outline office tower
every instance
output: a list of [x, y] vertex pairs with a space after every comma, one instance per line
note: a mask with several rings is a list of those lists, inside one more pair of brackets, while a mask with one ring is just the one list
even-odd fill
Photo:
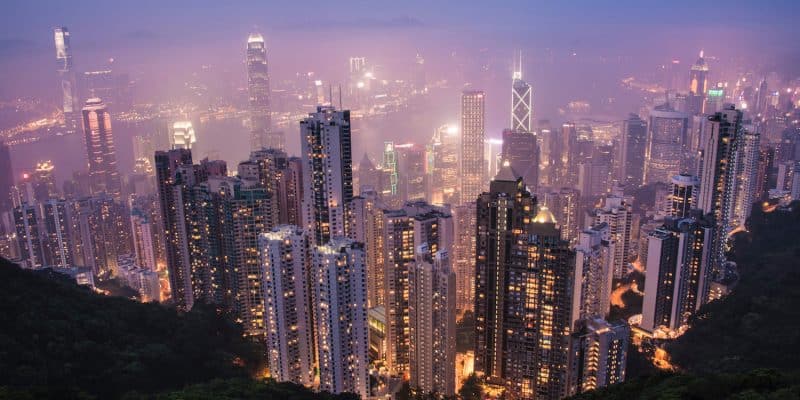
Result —
[[433, 206], [423, 201], [416, 202], [407, 202], [402, 209], [384, 211], [382, 224], [383, 230], [383, 251], [387, 328], [387, 368], [395, 373], [404, 374], [409, 373], [409, 347], [410, 343], [409, 330], [409, 266], [415, 261], [415, 252], [424, 245], [432, 255], [439, 251], [451, 253], [453, 244], [453, 226], [451, 214], [447, 208]]
[[569, 248], [569, 242], [562, 240], [553, 215], [543, 206], [524, 232], [525, 236], [514, 252], [518, 252], [509, 269], [505, 289], [506, 303], [506, 313], [503, 318], [503, 325], [506, 336], [505, 372], [506, 388], [514, 397], [526, 399], [559, 399], [565, 397], [568, 382], [567, 365], [570, 352], [570, 334], [572, 327], [572, 300], [574, 280], [575, 254]]
[[83, 116], [84, 141], [86, 148], [86, 152], [91, 189], [93, 193], [105, 192], [116, 197], [120, 197], [121, 183], [117, 167], [116, 156], [110, 114], [104, 103], [98, 98], [92, 98], [87, 100], [82, 111]]
[[403, 201], [420, 200], [426, 199], [427, 189], [426, 158], [425, 148], [414, 144], [394, 145], [397, 156], [398, 178], [398, 190], [400, 197]]
[[385, 202], [392, 207], [397, 207], [401, 206], [402, 202], [399, 191], [399, 177], [398, 170], [397, 153], [393, 142], [384, 142], [384, 149], [382, 158], [381, 177], [379, 180], [381, 183], [381, 187], [380, 191]]
[[11, 161], [10, 148], [4, 141], [0, 140], [0, 214], [6, 211], [12, 210], [11, 189], [14, 184], [12, 165]]
[[336, 394], [346, 392], [353, 393], [365, 399], [369, 396], [368, 355], [369, 351], [366, 298], [366, 276], [363, 245], [346, 239], [337, 238], [324, 245], [314, 247], [312, 254], [312, 268], [311, 272], [313, 313], [315, 321], [317, 358], [319, 373], [319, 389]]
[[137, 265], [147, 270], [153, 271], [157, 271], [156, 256], [155, 228], [150, 214], [140, 208], [136, 208], [132, 206], [130, 214], [131, 235], [133, 239], [134, 249], [134, 253]]
[[413, 73], [413, 82], [415, 90], [419, 93], [423, 93], [427, 91], [427, 80], [425, 64], [425, 60], [420, 54], [416, 54]]
[[476, 208], [476, 204], [471, 202], [453, 207], [452, 211], [454, 222], [454, 244], [451, 258], [456, 275], [456, 307], [460, 314], [473, 310], [475, 302], [475, 282]]
[[345, 237], [347, 233], [346, 220], [347, 208], [353, 197], [353, 187], [350, 110], [339, 111], [327, 106], [318, 106], [316, 111], [300, 122], [303, 181], [303, 224], [311, 235], [313, 243], [317, 245], [325, 244], [334, 237]]
[[670, 190], [667, 200], [667, 209], [664, 214], [671, 217], [682, 218], [689, 216], [690, 211], [697, 208], [697, 199], [700, 183], [698, 178], [692, 175], [686, 174], [680, 174], [672, 177]]
[[63, 267], [65, 268], [75, 266], [69, 241], [69, 223], [67, 215], [68, 206], [65, 200], [50, 199], [39, 205], [40, 218], [42, 239], [42, 247], [45, 265]]
[[448, 252], [441, 250], [431, 255], [425, 245], [417, 251], [416, 259], [409, 267], [409, 287], [410, 385], [422, 393], [435, 393], [445, 396], [455, 396], [455, 355], [456, 333], [455, 274], [451, 268]]
[[570, 396], [619, 383], [624, 382], [627, 363], [627, 354], [629, 345], [630, 327], [623, 320], [611, 323], [601, 318], [584, 319], [571, 337], [572, 345], [569, 365], [570, 369], [569, 392]]
[[98, 195], [75, 200], [70, 203], [69, 218], [70, 232], [75, 262], [92, 268], [94, 275], [102, 277], [119, 277], [119, 268], [118, 259], [120, 255], [132, 254], [133, 250], [131, 234], [129, 223], [128, 212], [125, 207], [109, 195], [102, 193]]
[[492, 380], [501, 381], [505, 378], [505, 364], [507, 357], [505, 353], [505, 335], [507, 328], [505, 321], [506, 312], [509, 308], [505, 303], [512, 299], [507, 289], [515, 284], [508, 280], [511, 275], [509, 270], [519, 264], [526, 264], [515, 259], [519, 254], [515, 249], [516, 242], [526, 239], [528, 225], [535, 215], [536, 199], [526, 189], [522, 178], [514, 174], [509, 165], [505, 163], [500, 172], [490, 183], [490, 190], [480, 195], [477, 200], [476, 208], [475, 293], [475, 303], [474, 307], [476, 331], [475, 371]]
[[190, 121], [178, 121], [173, 124], [171, 138], [172, 148], [177, 149], [187, 149], [191, 150], [192, 146], [196, 143], [196, 137], [194, 129]]
[[270, 86], [266, 49], [263, 36], [258, 33], [251, 33], [248, 38], [246, 56], [251, 129], [251, 150], [257, 150], [263, 148], [272, 148], [283, 149], [285, 140], [281, 132], [274, 132], [271, 121]]
[[61, 88], [62, 100], [62, 109], [66, 126], [70, 129], [76, 129], [77, 127], [78, 98], [73, 67], [72, 54], [70, 40], [70, 33], [66, 27], [58, 27], [54, 29], [54, 36], [56, 55], [57, 70]]
[[43, 253], [39, 220], [37, 213], [37, 206], [25, 203], [13, 208], [13, 214], [15, 226], [15, 230], [21, 257], [27, 268], [36, 268], [45, 266], [45, 262], [43, 258]]
[[763, 201], [768, 197], [768, 193], [770, 181], [775, 163], [775, 149], [771, 146], [767, 145], [760, 148], [759, 153], [759, 157], [756, 175], [755, 190], [755, 196], [754, 201]]
[[59, 198], [59, 192], [57, 188], [54, 173], [55, 168], [52, 162], [48, 160], [48, 161], [39, 162], [34, 170], [30, 175], [33, 187], [33, 192], [35, 200], [40, 203], [43, 203], [52, 198]]
[[462, 179], [461, 202], [472, 201], [478, 197], [485, 188], [485, 168], [484, 151], [485, 129], [484, 125], [485, 113], [485, 95], [483, 91], [463, 91], [461, 99], [461, 169]]
[[622, 133], [622, 147], [620, 154], [622, 158], [620, 162], [620, 172], [619, 179], [621, 183], [638, 187], [643, 184], [644, 174], [645, 157], [647, 144], [647, 123], [635, 114], [630, 114], [628, 118], [623, 122]]
[[731, 225], [744, 227], [745, 224], [750, 215], [753, 203], [758, 198], [757, 189], [758, 174], [760, 150], [760, 133], [757, 126], [749, 123], [743, 125], [743, 129], [740, 138], [740, 147], [738, 151], [736, 169], [736, 190], [733, 220]]
[[459, 167], [459, 145], [458, 128], [454, 126], [443, 125], [436, 130], [430, 145], [432, 164], [430, 170], [430, 201], [435, 204], [460, 204], [459, 193], [460, 188], [459, 183], [460, 176]]
[[579, 219], [580, 207], [580, 192], [576, 189], [565, 187], [560, 188], [562, 189], [545, 192], [541, 201], [554, 215], [559, 224], [562, 234], [562, 239], [572, 242], [578, 239], [579, 228], [583, 226]]
[[612, 288], [613, 272], [611, 266], [611, 250], [608, 241], [603, 239], [608, 236], [608, 226], [605, 222], [593, 226], [581, 232], [575, 247], [576, 256], [575, 260], [574, 283], [572, 299], [572, 313], [571, 320], [573, 324], [579, 320], [593, 318], [604, 318], [610, 310], [610, 296]]
[[539, 149], [536, 136], [531, 131], [516, 131], [507, 129], [503, 131], [502, 156], [503, 162], [508, 161], [511, 167], [516, 173], [520, 174], [531, 192], [535, 192], [538, 186], [539, 172]]
[[549, 120], [539, 120], [537, 126], [536, 131], [538, 144], [540, 151], [539, 156], [539, 167], [540, 171], [539, 182], [540, 186], [550, 186], [556, 183], [555, 169], [557, 153], [557, 142], [556, 131], [552, 128]]
[[[606, 194], [609, 190], [612, 168], [614, 162], [612, 146], [592, 146], [590, 156], [586, 157], [581, 155], [576, 158], [578, 162], [577, 167], [577, 182], [576, 187], [584, 199], [593, 199]], [[578, 142], [579, 147], [586, 142], [582, 140]]]
[[[511, 124], [510, 126], [512, 131], [532, 133], [532, 90], [530, 85], [522, 79], [522, 56], [520, 51], [517, 65], [515, 65], [512, 77], [511, 116]], [[536, 186], [534, 182], [526, 182], [530, 185]]]
[[556, 183], [562, 186], [569, 187], [573, 187], [577, 181], [577, 176], [570, 176], [570, 171], [574, 168], [570, 166], [578, 162], [570, 157], [577, 152], [575, 148], [578, 140], [577, 125], [573, 122], [567, 122], [562, 124], [559, 137], [553, 142], [554, 176]]
[[687, 101], [688, 105], [687, 109], [689, 113], [693, 115], [704, 113], [704, 105], [706, 94], [708, 87], [708, 73], [709, 69], [704, 57], [703, 51], [701, 50], [698, 59], [692, 67], [691, 66], [689, 77], [689, 95]]
[[592, 212], [593, 224], [599, 224], [604, 223], [608, 224], [608, 237], [604, 238], [610, 242], [612, 265], [614, 278], [622, 278], [627, 272], [631, 249], [632, 209], [631, 205], [627, 203], [623, 197], [616, 195], [609, 195], [605, 199], [602, 207], [597, 208]]
[[364, 244], [367, 279], [368, 306], [372, 308], [386, 305], [383, 254], [383, 212], [386, 208], [375, 189], [367, 188], [361, 192], [360, 196], [354, 197], [349, 215], [350, 220], [349, 224], [351, 228], [349, 234], [351, 239]]
[[311, 257], [309, 240], [305, 232], [295, 226], [284, 225], [274, 228], [271, 232], [260, 234], [259, 243], [264, 278], [263, 287], [265, 302], [266, 351], [272, 377], [278, 381], [289, 381], [306, 386], [313, 385], [314, 375], [313, 318], [309, 312], [311, 308], [310, 278]]
[[740, 149], [742, 130], [742, 112], [729, 105], [724, 106], [724, 110], [708, 117], [706, 128], [707, 132], [702, 147], [702, 158], [700, 190], [698, 201], [698, 208], [713, 215], [716, 226], [714, 233], [712, 267], [713, 271], [718, 271], [724, 261], [724, 255], [728, 235], [734, 224], [734, 212], [736, 201], [736, 174], [738, 153]]
[[165, 236], [165, 253], [172, 297], [179, 309], [190, 310], [194, 302], [190, 284], [188, 258], [186, 251], [187, 242], [184, 215], [184, 205], [179, 191], [174, 190], [174, 186], [180, 183], [183, 178], [176, 174], [180, 167], [192, 165], [192, 157], [189, 149], [177, 149], [168, 151], [156, 151], [155, 156], [155, 162], [161, 213], [163, 220]]
[[645, 182], [649, 184], [660, 182], [667, 183], [672, 176], [681, 172], [681, 165], [684, 155], [683, 146], [686, 141], [688, 125], [688, 114], [677, 111], [668, 104], [655, 107], [650, 113], [649, 118], [648, 140], [645, 170]]
[[713, 221], [699, 210], [690, 217], [680, 219], [666, 218], [664, 225], [649, 235], [646, 270], [649, 278], [645, 281], [645, 295], [643, 303], [643, 314], [641, 328], [650, 332], [665, 329], [670, 332], [681, 331], [698, 308], [707, 302], [713, 253], [712, 243], [714, 226]]

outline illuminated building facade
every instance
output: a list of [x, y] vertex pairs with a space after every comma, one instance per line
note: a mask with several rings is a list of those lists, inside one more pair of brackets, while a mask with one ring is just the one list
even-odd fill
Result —
[[605, 198], [603, 206], [594, 210], [593, 215], [594, 224], [606, 223], [608, 226], [608, 236], [603, 239], [608, 241], [611, 248], [611, 261], [614, 278], [622, 278], [626, 273], [631, 251], [632, 208], [623, 197], [616, 195], [610, 195]]
[[456, 310], [455, 298], [456, 294], [455, 274], [451, 268], [448, 252], [441, 250], [431, 255], [424, 245], [418, 251], [415, 261], [409, 267], [409, 341], [410, 386], [424, 393], [435, 393], [445, 396], [455, 396]]
[[688, 218], [666, 218], [663, 226], [657, 229], [649, 235], [646, 270], [651, 279], [646, 280], [641, 329], [651, 332], [661, 329], [677, 331], [688, 323], [690, 317], [707, 301], [711, 279], [712, 244], [714, 227], [712, 220], [704, 216], [698, 211]]
[[485, 188], [485, 173], [486, 169], [484, 155], [485, 125], [485, 93], [481, 91], [463, 91], [461, 98], [461, 167], [462, 181], [461, 198], [462, 202], [472, 201], [478, 197]]
[[610, 297], [612, 286], [611, 250], [608, 241], [603, 239], [608, 237], [608, 226], [605, 222], [593, 226], [580, 233], [575, 248], [576, 256], [575, 260], [574, 283], [572, 301], [572, 322], [589, 318], [605, 318], [610, 310]]
[[253, 33], [248, 36], [246, 56], [249, 101], [250, 109], [251, 137], [251, 150], [257, 150], [263, 148], [270, 148], [283, 149], [285, 142], [282, 132], [274, 132], [271, 120], [270, 85], [266, 48], [263, 36], [258, 33]]
[[698, 60], [691, 66], [689, 77], [689, 95], [687, 101], [687, 108], [690, 114], [695, 115], [705, 112], [704, 107], [705, 103], [706, 93], [709, 88], [708, 83], [708, 78], [709, 68], [705, 60], [703, 51], [701, 49]]
[[270, 232], [261, 234], [259, 241], [264, 281], [266, 344], [266, 351], [269, 363], [271, 376], [279, 382], [289, 381], [306, 386], [312, 386], [314, 377], [313, 319], [311, 313], [311, 298], [309, 277], [311, 264], [310, 244], [306, 233], [295, 226], [283, 225], [275, 228]]
[[475, 203], [466, 203], [452, 208], [454, 223], [454, 245], [452, 255], [452, 261], [456, 275], [456, 305], [459, 313], [473, 310], [475, 303], [475, 280], [476, 208]]
[[79, 103], [76, 85], [75, 76], [73, 69], [72, 52], [70, 40], [70, 31], [65, 27], [58, 27], [54, 29], [54, 39], [56, 54], [57, 70], [61, 88], [62, 100], [62, 110], [64, 114], [65, 123], [69, 129], [77, 129], [77, 115], [79, 107]]
[[625, 322], [621, 321], [610, 323], [601, 318], [583, 319], [572, 336], [572, 342], [569, 365], [570, 369], [569, 390], [567, 394], [571, 396], [611, 385], [625, 381], [630, 332], [630, 327]]
[[654, 108], [650, 113], [649, 120], [648, 139], [645, 172], [645, 182], [649, 184], [660, 182], [665, 183], [669, 182], [671, 177], [681, 172], [681, 163], [684, 157], [683, 147], [687, 137], [688, 121], [688, 115], [673, 109], [668, 103]]
[[353, 393], [365, 400], [369, 396], [369, 350], [368, 333], [366, 273], [365, 258], [362, 245], [347, 239], [337, 238], [324, 245], [314, 247], [312, 251], [312, 301], [316, 333], [316, 344], [319, 375], [319, 389], [336, 394], [346, 392]]
[[399, 374], [407, 374], [409, 370], [410, 339], [409, 332], [409, 269], [415, 260], [418, 248], [425, 247], [431, 256], [440, 251], [451, 254], [453, 245], [453, 224], [451, 214], [447, 208], [433, 206], [423, 201], [407, 202], [402, 209], [384, 211], [382, 224], [383, 230], [383, 251], [387, 328], [387, 367], [392, 371]]
[[670, 190], [667, 201], [667, 208], [665, 215], [672, 217], [681, 218], [688, 217], [692, 209], [697, 209], [697, 199], [700, 181], [697, 177], [687, 174], [682, 174], [672, 176]]
[[643, 184], [645, 163], [645, 158], [647, 143], [647, 123], [635, 114], [630, 114], [628, 118], [623, 123], [621, 140], [622, 144], [620, 154], [622, 158], [620, 162], [620, 169], [621, 173], [619, 177], [621, 183], [628, 184], [638, 187]]
[[458, 128], [454, 126], [443, 125], [437, 129], [429, 148], [431, 163], [429, 170], [430, 178], [430, 183], [429, 190], [430, 194], [429, 201], [434, 204], [460, 204], [459, 187], [460, 178], [459, 165], [459, 145]]
[[318, 106], [316, 111], [300, 122], [303, 181], [303, 225], [312, 235], [313, 242], [318, 245], [326, 243], [334, 237], [347, 237], [346, 216], [347, 208], [353, 197], [353, 182], [350, 114], [349, 110], [336, 111], [333, 107]]
[[105, 192], [118, 198], [121, 190], [121, 182], [117, 167], [116, 155], [110, 115], [104, 103], [98, 98], [92, 98], [87, 100], [82, 111], [83, 116], [84, 141], [86, 148], [86, 153], [88, 164], [91, 189], [93, 193]]
[[196, 143], [196, 137], [194, 129], [190, 121], [178, 121], [173, 124], [172, 129], [172, 134], [171, 136], [173, 148], [180, 149], [187, 149], [191, 150], [192, 146]]
[[[532, 109], [532, 89], [530, 85], [522, 79], [522, 57], [520, 53], [512, 75], [511, 118], [511, 124], [510, 126], [512, 131], [532, 133]], [[530, 185], [536, 186], [534, 182], [526, 182]]]
[[[475, 206], [476, 210], [475, 291], [475, 303], [474, 307], [476, 331], [475, 372], [495, 382], [502, 382], [506, 377], [506, 363], [508, 359], [506, 352], [506, 313], [510, 308], [506, 303], [518, 298], [515, 293], [509, 293], [509, 288], [520, 289], [524, 286], [523, 282], [510, 281], [512, 268], [525, 268], [526, 256], [519, 256], [520, 252], [515, 250], [518, 242], [526, 238], [526, 230], [535, 215], [536, 199], [526, 189], [523, 179], [515, 174], [506, 162], [495, 179], [490, 182], [490, 191], [480, 195]], [[516, 257], [522, 257], [522, 262]]]

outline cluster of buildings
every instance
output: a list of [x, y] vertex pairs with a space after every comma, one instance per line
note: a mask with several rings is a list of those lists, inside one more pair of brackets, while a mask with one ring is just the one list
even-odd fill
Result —
[[[557, 399], [624, 381], [631, 330], [653, 337], [672, 337], [682, 332], [697, 309], [723, 292], [735, 271], [725, 257], [729, 235], [745, 227], [754, 203], [798, 199], [800, 188], [800, 133], [789, 121], [794, 108], [767, 91], [765, 80], [754, 93], [741, 89], [727, 97], [723, 87], [711, 88], [703, 56], [691, 69], [688, 93], [667, 94], [664, 102], [622, 121], [611, 141], [606, 140], [608, 127], [568, 121], [559, 127], [533, 117], [533, 88], [523, 79], [521, 55], [512, 75], [509, 129], [503, 130], [501, 151], [486, 158], [485, 92], [473, 89], [462, 92], [460, 126], [440, 126], [427, 145], [386, 143], [377, 164], [367, 155], [354, 165], [351, 113], [325, 103], [299, 121], [300, 156], [286, 154], [284, 133], [274, 124], [265, 44], [261, 34], [249, 35], [246, 47], [251, 153], [234, 167], [221, 160], [195, 159], [191, 149], [197, 138], [190, 122], [177, 121], [171, 128], [170, 149], [158, 150], [143, 137], [136, 140], [134, 174], [120, 178], [109, 112], [97, 89], [78, 111], [67, 29], [55, 30], [66, 123], [83, 127], [88, 168], [58, 190], [50, 162], [15, 182], [7, 146], [0, 144], [0, 210], [7, 233], [0, 241], [0, 253], [29, 268], [88, 268], [93, 282], [113, 278], [138, 291], [143, 301], [168, 301], [184, 312], [203, 302], [232, 313], [248, 335], [264, 343], [271, 377], [334, 393], [351, 392], [365, 398], [389, 394], [389, 387], [370, 384], [384, 378], [403, 379], [419, 392], [450, 396], [456, 394], [456, 321], [469, 313], [475, 321], [474, 371], [486, 384], [500, 387], [512, 399]], [[615, 283], [628, 277], [637, 267], [646, 274], [642, 314], [635, 324], [609, 318]], [[350, 58], [349, 96], [365, 94], [375, 82], [363, 57]], [[426, 92], [423, 58], [416, 58], [414, 91]], [[655, 192], [653, 204], [636, 204], [635, 190], [647, 186]], [[720, 101], [720, 97], [753, 105], [744, 110]]]

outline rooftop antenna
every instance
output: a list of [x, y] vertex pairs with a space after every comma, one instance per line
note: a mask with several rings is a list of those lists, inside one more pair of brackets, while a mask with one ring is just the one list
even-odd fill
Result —
[[343, 110], [342, 101], [342, 89], [341, 84], [338, 85], [339, 95], [339, 109], [342, 110]]
[[332, 91], [332, 84], [329, 83], [329, 96], [328, 101], [329, 105], [333, 106]]

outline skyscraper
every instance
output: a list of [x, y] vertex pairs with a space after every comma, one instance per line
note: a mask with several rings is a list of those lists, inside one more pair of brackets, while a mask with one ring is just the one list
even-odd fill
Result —
[[312, 252], [312, 300], [317, 340], [316, 345], [319, 370], [319, 389], [336, 394], [345, 392], [354, 393], [365, 399], [369, 396], [369, 351], [366, 298], [367, 294], [363, 245], [346, 239], [338, 238], [325, 245], [315, 246]]
[[82, 111], [83, 117], [84, 140], [89, 170], [90, 184], [93, 193], [105, 192], [119, 198], [121, 187], [121, 182], [117, 167], [116, 155], [113, 134], [111, 126], [111, 115], [100, 98], [92, 98], [87, 100]]
[[475, 282], [476, 208], [474, 201], [453, 207], [454, 229], [454, 244], [451, 258], [456, 275], [456, 302], [457, 308], [460, 313], [473, 310], [475, 303]]
[[632, 206], [626, 202], [623, 197], [616, 195], [610, 195], [605, 198], [603, 206], [598, 208], [593, 211], [593, 223], [596, 224], [604, 223], [608, 224], [608, 236], [603, 238], [608, 241], [611, 248], [611, 258], [614, 278], [622, 278], [627, 272], [631, 248], [632, 210]]
[[622, 321], [610, 323], [601, 318], [594, 318], [580, 321], [581, 323], [572, 337], [572, 342], [569, 366], [570, 370], [569, 391], [570, 396], [623, 382], [625, 378], [630, 331], [628, 324]]
[[261, 235], [259, 239], [259, 245], [264, 273], [264, 282], [266, 342], [266, 351], [272, 377], [279, 381], [289, 381], [310, 387], [313, 383], [314, 375], [313, 319], [311, 313], [311, 285], [310, 278], [311, 258], [309, 241], [305, 232], [295, 226], [283, 225]]
[[697, 208], [697, 199], [699, 188], [699, 181], [695, 176], [687, 174], [680, 174], [672, 177], [671, 182], [671, 189], [667, 201], [667, 209], [664, 214], [671, 217], [682, 218], [689, 216], [690, 211]]
[[[509, 307], [506, 303], [518, 297], [507, 290], [511, 287], [522, 289], [522, 281], [516, 286], [517, 281], [509, 281], [511, 274], [509, 270], [513, 268], [526, 268], [526, 257], [515, 251], [517, 242], [525, 239], [528, 225], [535, 215], [536, 199], [528, 192], [522, 179], [505, 163], [500, 172], [490, 183], [490, 191], [480, 195], [476, 203], [477, 218], [475, 265], [475, 303], [474, 307], [476, 330], [475, 372], [495, 381], [502, 381], [506, 378], [505, 365], [507, 361], [505, 338], [506, 333], [505, 316]], [[518, 280], [523, 278], [514, 275]]]
[[508, 273], [506, 292], [506, 313], [503, 318], [503, 330], [506, 334], [505, 359], [506, 389], [514, 396], [524, 399], [560, 399], [566, 396], [568, 385], [568, 361], [570, 353], [570, 333], [572, 329], [572, 300], [574, 280], [575, 254], [569, 248], [569, 242], [562, 240], [555, 217], [543, 206], [524, 231], [523, 241], [513, 251], [518, 254]]
[[559, 224], [563, 239], [574, 243], [578, 239], [579, 228], [584, 225], [579, 221], [580, 199], [580, 192], [576, 189], [563, 187], [559, 190], [555, 190], [544, 193], [541, 203], [546, 206], [554, 215]]
[[263, 36], [258, 33], [251, 33], [248, 38], [247, 44], [246, 59], [248, 79], [248, 89], [250, 109], [251, 135], [251, 150], [257, 150], [261, 148], [272, 148], [283, 149], [285, 140], [282, 133], [273, 131], [271, 119], [270, 86], [266, 49]]
[[645, 157], [647, 146], [647, 123], [635, 114], [630, 114], [628, 119], [623, 122], [622, 135], [622, 148], [620, 152], [622, 158], [620, 162], [620, 173], [619, 178], [621, 183], [630, 185], [637, 187], [643, 184], [644, 175]]
[[746, 122], [743, 127], [737, 159], [736, 176], [736, 187], [737, 193], [734, 208], [734, 213], [732, 225], [739, 226], [744, 226], [750, 215], [753, 203], [758, 199], [757, 189], [759, 160], [760, 154], [760, 133], [757, 126]]
[[453, 227], [452, 218], [447, 208], [433, 206], [423, 201], [407, 202], [402, 209], [384, 211], [382, 224], [383, 230], [383, 252], [387, 327], [387, 367], [395, 373], [407, 374], [409, 370], [409, 349], [411, 339], [409, 335], [409, 268], [415, 261], [418, 250], [423, 247], [428, 250], [430, 257], [434, 256], [436, 252], [451, 253], [453, 244]]
[[318, 106], [316, 111], [300, 122], [303, 181], [303, 224], [311, 235], [314, 244], [321, 245], [336, 237], [345, 237], [347, 233], [346, 220], [347, 208], [353, 197], [353, 185], [350, 110], [339, 111], [327, 106]]
[[188, 310], [194, 305], [194, 299], [190, 284], [189, 271], [184, 214], [184, 206], [180, 194], [173, 187], [183, 179], [177, 174], [179, 167], [190, 166], [192, 162], [191, 152], [187, 149], [176, 149], [165, 152], [160, 150], [155, 153], [155, 163], [161, 212], [163, 219], [165, 238], [165, 252], [172, 296], [179, 309]]
[[462, 181], [461, 202], [471, 201], [477, 198], [485, 188], [485, 166], [484, 151], [485, 129], [484, 123], [485, 115], [485, 93], [481, 91], [463, 91], [461, 99], [461, 167]]
[[704, 53], [701, 49], [698, 60], [691, 66], [689, 77], [689, 93], [687, 109], [691, 115], [700, 114], [704, 112], [704, 104], [708, 87], [708, 74], [709, 68], [704, 58]]
[[740, 150], [742, 130], [742, 112], [735, 109], [732, 104], [726, 104], [723, 110], [708, 118], [706, 139], [702, 145], [702, 164], [700, 190], [698, 201], [698, 208], [713, 215], [716, 226], [714, 233], [712, 267], [714, 271], [718, 271], [723, 262], [728, 233], [733, 228], [736, 199], [736, 174], [738, 154]]
[[673, 109], [669, 104], [654, 107], [650, 114], [645, 172], [646, 183], [668, 182], [672, 176], [681, 172], [681, 167], [684, 156], [683, 146], [686, 141], [688, 125], [688, 115]]
[[416, 259], [409, 268], [409, 285], [410, 377], [410, 385], [423, 393], [435, 393], [445, 396], [453, 396], [455, 392], [455, 355], [456, 333], [455, 274], [450, 267], [450, 260], [446, 251], [440, 250], [431, 255], [425, 245], [417, 251]]
[[710, 268], [714, 250], [711, 245], [714, 226], [711, 220], [698, 211], [690, 217], [679, 219], [667, 218], [663, 226], [649, 235], [646, 270], [649, 276], [645, 283], [645, 292], [641, 328], [652, 333], [662, 328], [670, 331], [676, 331], [685, 327], [691, 317], [707, 300], [710, 282]]
[[436, 130], [433, 138], [429, 147], [431, 154], [432, 163], [429, 173], [431, 177], [430, 182], [430, 201], [435, 204], [460, 204], [459, 193], [460, 188], [459, 183], [460, 176], [459, 169], [459, 147], [458, 128], [454, 126], [443, 125]]
[[[510, 127], [512, 131], [532, 133], [532, 90], [530, 85], [522, 79], [522, 57], [521, 51], [512, 75], [511, 118], [511, 123]], [[526, 182], [530, 185], [536, 185], [532, 182]]]
[[54, 29], [54, 38], [56, 53], [57, 70], [60, 82], [62, 97], [62, 110], [64, 114], [65, 123], [69, 129], [77, 129], [78, 98], [73, 67], [72, 54], [70, 40], [70, 33], [66, 27], [58, 27]]
[[594, 318], [605, 318], [610, 309], [610, 296], [612, 288], [613, 271], [611, 267], [611, 254], [609, 242], [603, 238], [608, 236], [608, 224], [602, 223], [593, 226], [581, 232], [575, 247], [576, 259], [574, 277], [574, 292], [572, 296], [572, 324], [581, 319]]
[[517, 131], [507, 129], [503, 131], [502, 157], [503, 161], [508, 161], [512, 169], [521, 175], [523, 179], [530, 191], [535, 192], [538, 186], [539, 170], [539, 149], [536, 136], [529, 131]]

